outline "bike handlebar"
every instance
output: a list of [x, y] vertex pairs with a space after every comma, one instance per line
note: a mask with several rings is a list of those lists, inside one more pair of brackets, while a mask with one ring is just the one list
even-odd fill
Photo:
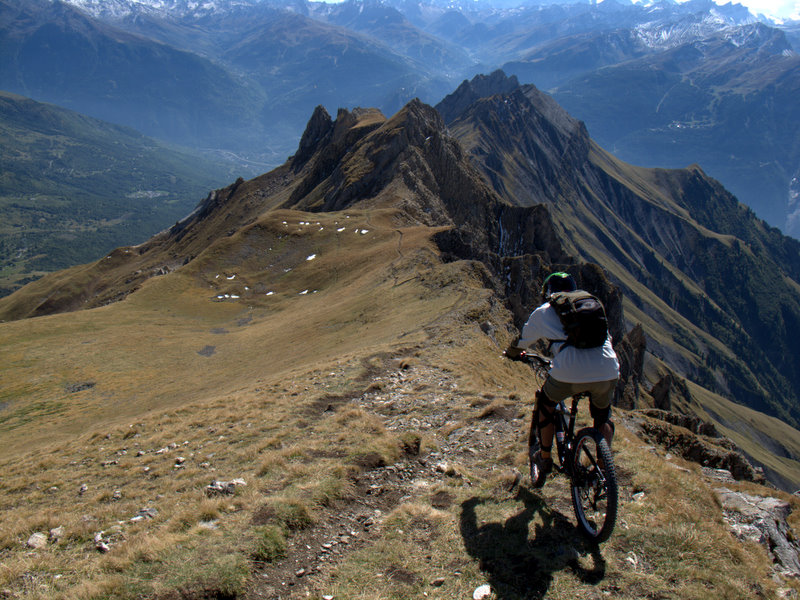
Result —
[[552, 359], [536, 352], [523, 351], [520, 356], [523, 362], [532, 363], [537, 363], [549, 369], [552, 365]]
[[526, 351], [522, 351], [518, 356], [514, 357], [505, 354], [503, 355], [512, 360], [523, 362], [530, 364], [537, 364], [549, 369], [552, 365], [552, 359], [536, 352]]

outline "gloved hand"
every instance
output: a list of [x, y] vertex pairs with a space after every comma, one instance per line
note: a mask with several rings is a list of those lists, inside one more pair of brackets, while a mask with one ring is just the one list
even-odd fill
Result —
[[521, 360], [521, 356], [524, 350], [523, 348], [519, 348], [513, 345], [511, 345], [504, 351], [504, 355], [508, 358], [512, 360]]

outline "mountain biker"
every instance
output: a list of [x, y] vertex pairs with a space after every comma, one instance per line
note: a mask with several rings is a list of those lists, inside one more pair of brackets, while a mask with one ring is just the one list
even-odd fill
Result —
[[554, 410], [558, 403], [567, 398], [580, 393], [589, 393], [591, 402], [590, 411], [596, 427], [604, 437], [610, 448], [615, 426], [610, 419], [611, 402], [619, 375], [619, 363], [612, 346], [612, 340], [609, 333], [601, 346], [590, 348], [578, 348], [566, 343], [567, 337], [559, 315], [550, 302], [552, 295], [558, 292], [573, 292], [578, 290], [573, 276], [563, 272], [553, 272], [543, 281], [542, 294], [544, 303], [533, 311], [522, 329], [520, 337], [506, 350], [506, 357], [518, 360], [522, 352], [541, 339], [549, 340], [553, 356], [552, 365], [541, 390], [536, 393], [536, 406], [533, 414], [530, 433], [532, 441], [538, 428], [540, 449], [533, 457], [541, 475], [534, 484], [540, 488], [553, 467], [551, 453], [555, 427]]

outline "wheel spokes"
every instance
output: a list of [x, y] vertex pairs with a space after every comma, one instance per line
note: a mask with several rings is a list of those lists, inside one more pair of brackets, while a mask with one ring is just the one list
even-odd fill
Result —
[[590, 448], [589, 443], [593, 441], [589, 438], [584, 438], [578, 449], [579, 454], [575, 467], [579, 472], [575, 473], [576, 483], [579, 488], [578, 492], [580, 507], [586, 524], [597, 532], [605, 520], [606, 512], [605, 501], [607, 497], [606, 493], [605, 477], [596, 457], [596, 448]]

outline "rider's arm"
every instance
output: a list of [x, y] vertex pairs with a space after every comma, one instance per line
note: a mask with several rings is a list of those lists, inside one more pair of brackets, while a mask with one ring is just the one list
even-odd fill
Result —
[[523, 351], [527, 349], [539, 339], [536, 332], [538, 331], [537, 324], [541, 319], [536, 314], [540, 309], [536, 309], [530, 316], [523, 328], [521, 334], [505, 351], [505, 357], [513, 359], [518, 359]]
[[[522, 350], [526, 349], [541, 339], [550, 339], [553, 337], [552, 324], [549, 324], [548, 313], [551, 310], [549, 303], [541, 306], [532, 312], [522, 329], [521, 334], [514, 344], [514, 346]], [[556, 337], [560, 337], [560, 331]], [[560, 328], [560, 322], [558, 324]]]

